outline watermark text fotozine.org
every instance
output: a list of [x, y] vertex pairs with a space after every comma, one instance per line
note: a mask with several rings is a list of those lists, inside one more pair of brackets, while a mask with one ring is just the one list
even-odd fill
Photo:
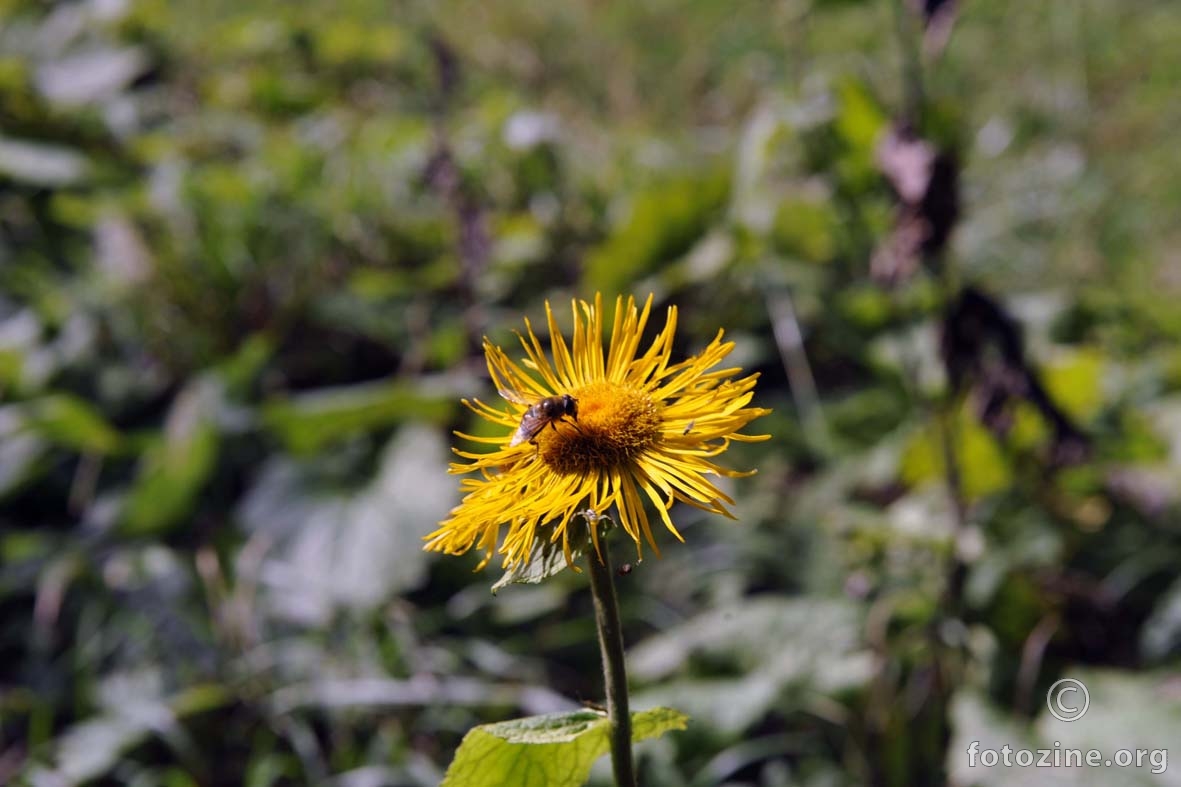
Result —
[[[1120, 749], [1108, 756], [1096, 749], [1083, 749], [1063, 747], [1059, 741], [1054, 741], [1054, 747], [1034, 749], [1014, 748], [1005, 743], [1000, 749], [982, 748], [979, 741], [973, 741], [967, 746], [968, 767], [1035, 767], [1058, 768], [1087, 767], [1149, 768], [1152, 774], [1164, 774], [1168, 763], [1168, 749]], [[1089, 693], [1083, 682], [1070, 678], [1063, 678], [1052, 685], [1047, 693], [1047, 703], [1050, 713], [1060, 722], [1073, 722], [1085, 715], [1090, 705]]]
[[1148, 767], [1153, 774], [1162, 774], [1167, 768], [1168, 754], [1167, 749], [1118, 749], [1110, 757], [1095, 749], [1064, 748], [1057, 740], [1052, 748], [1026, 749], [1016, 749], [1006, 744], [999, 749], [981, 748], [980, 741], [972, 741], [967, 748], [968, 767], [1043, 767], [1050, 768], [1093, 767]]

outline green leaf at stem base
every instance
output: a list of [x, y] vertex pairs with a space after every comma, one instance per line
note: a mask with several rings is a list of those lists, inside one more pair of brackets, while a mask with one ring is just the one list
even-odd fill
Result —
[[[465, 736], [440, 787], [498, 787], [511, 784], [521, 787], [576, 787], [585, 783], [595, 760], [608, 752], [610, 745], [610, 721], [604, 713], [590, 709], [571, 712], [548, 714], [475, 727]], [[670, 730], [685, 729], [688, 717], [675, 709], [660, 707], [632, 713], [633, 741], [657, 737]]]

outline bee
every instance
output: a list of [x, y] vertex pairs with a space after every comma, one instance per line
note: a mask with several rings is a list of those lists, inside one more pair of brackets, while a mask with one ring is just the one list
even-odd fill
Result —
[[[548, 425], [556, 430], [556, 422], [570, 418], [577, 430], [577, 400], [568, 393], [544, 398], [530, 405], [522, 417], [520, 423], [509, 444], [510, 448], [526, 441], [534, 443], [537, 435]], [[513, 392], [501, 389], [499, 393], [506, 400], [519, 404], [528, 404], [528, 400]]]

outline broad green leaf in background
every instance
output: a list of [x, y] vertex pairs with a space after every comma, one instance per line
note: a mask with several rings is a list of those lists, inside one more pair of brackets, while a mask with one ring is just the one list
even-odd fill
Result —
[[606, 293], [617, 293], [625, 290], [628, 284], [649, 273], [660, 263], [674, 260], [691, 249], [698, 238], [704, 235], [712, 222], [720, 219], [729, 193], [729, 179], [720, 175], [707, 178], [685, 178], [648, 187], [635, 196], [627, 219], [604, 244], [590, 254], [586, 263], [586, 283], [589, 291], [600, 290]]
[[339, 609], [369, 610], [384, 602], [391, 594], [419, 587], [425, 578], [429, 555], [422, 550], [422, 538], [455, 502], [455, 488], [446, 472], [446, 444], [438, 428], [418, 424], [402, 427], [383, 449], [375, 475], [361, 490], [317, 493], [308, 469], [290, 460], [273, 460], [264, 467], [236, 513], [247, 532], [274, 545], [255, 570], [262, 585], [262, 608], [276, 617], [308, 625], [323, 624]]
[[409, 35], [401, 28], [389, 24], [383, 25], [364, 24], [358, 20], [347, 17], [334, 17], [322, 25], [322, 29], [317, 29], [316, 51], [325, 62], [335, 66], [347, 65], [355, 62], [392, 63], [403, 55], [409, 43]]
[[[954, 420], [953, 444], [960, 475], [963, 493], [970, 502], [1005, 489], [1012, 481], [1012, 471], [1008, 460], [993, 435], [966, 410], [961, 410]], [[942, 478], [945, 472], [944, 452], [938, 424], [930, 422], [918, 430], [905, 450], [901, 461], [900, 474], [902, 481], [909, 485], [916, 485]]]
[[799, 197], [782, 201], [776, 213], [771, 232], [771, 239], [778, 252], [791, 258], [816, 263], [830, 262], [836, 252], [839, 224], [831, 203], [823, 199]]
[[116, 452], [121, 444], [121, 435], [93, 406], [75, 396], [68, 394], [54, 394], [28, 403], [25, 417], [26, 425], [39, 436], [53, 443], [83, 452], [106, 455]]
[[49, 102], [62, 108], [69, 108], [98, 103], [111, 98], [127, 87], [151, 66], [148, 52], [136, 47], [110, 47], [76, 51], [44, 64], [37, 70], [35, 81], [38, 90]]
[[[636, 701], [647, 703], [675, 702], [685, 706], [693, 717], [730, 733], [738, 733], [773, 707], [785, 708], [784, 695], [794, 687], [809, 686], [815, 691], [834, 691], [862, 684], [869, 674], [869, 655], [859, 642], [860, 614], [853, 604], [840, 599], [825, 600], [764, 597], [721, 607], [703, 613], [642, 642], [629, 654], [633, 677], [651, 682], [665, 679], [663, 683], [642, 693]], [[689, 666], [698, 661], [731, 666], [731, 674], [709, 680], [693, 676]]]
[[199, 377], [177, 396], [169, 415], [162, 436], [148, 447], [142, 458], [138, 477], [126, 501], [121, 527], [126, 534], [143, 535], [160, 532], [180, 522], [193, 508], [200, 490], [214, 469], [221, 440], [215, 417], [225, 395], [219, 380]]
[[1108, 360], [1100, 351], [1093, 349], [1080, 349], [1064, 353], [1044, 365], [1041, 371], [1042, 381], [1053, 402], [1078, 422], [1085, 424], [1094, 419], [1104, 404], [1104, 377], [1109, 368]]
[[36, 478], [44, 469], [52, 449], [45, 439], [26, 430], [19, 404], [0, 408], [0, 498], [19, 489]]
[[289, 398], [272, 400], [262, 407], [264, 424], [279, 436], [293, 453], [304, 455], [312, 454], [333, 441], [359, 433], [403, 422], [409, 419], [431, 423], [443, 423], [454, 409], [452, 399], [431, 394], [401, 382], [379, 382], [317, 390]]
[[13, 348], [0, 347], [0, 386], [4, 386], [5, 390], [11, 390], [19, 384], [24, 360], [23, 354], [20, 350]]
[[31, 785], [71, 787], [101, 776], [120, 760], [123, 752], [141, 742], [151, 734], [151, 728], [146, 720], [111, 714], [91, 717], [69, 728], [56, 739], [55, 763], [52, 769], [33, 769], [28, 777]]
[[[592, 764], [610, 750], [610, 722], [604, 713], [584, 710], [570, 713], [549, 714], [476, 727], [466, 735], [440, 787], [577, 787], [587, 782]], [[657, 737], [668, 731], [685, 729], [688, 717], [676, 710], [661, 707], [632, 713], [633, 742]]]
[[855, 189], [865, 189], [880, 177], [875, 161], [877, 141], [887, 122], [887, 117], [865, 83], [852, 79], [845, 79], [837, 89], [840, 105], [834, 123], [836, 132], [846, 147], [846, 152], [837, 163], [837, 170]]
[[274, 340], [263, 334], [254, 334], [242, 341], [235, 353], [227, 357], [218, 367], [217, 373], [226, 386], [227, 394], [233, 396], [244, 396], [274, 353]]
[[141, 671], [107, 676], [99, 686], [99, 701], [103, 712], [71, 726], [55, 740], [47, 764], [30, 768], [27, 783], [41, 787], [70, 787], [87, 783], [106, 774], [121, 761], [124, 753], [155, 735], [174, 744], [184, 740], [179, 723], [186, 717], [219, 708], [231, 700], [231, 695], [219, 685], [202, 683], [192, 685], [169, 696], [163, 695], [160, 677], [151, 667]]
[[57, 145], [0, 137], [0, 175], [35, 186], [50, 187], [75, 185], [87, 178], [91, 171], [91, 164], [87, 157], [75, 150]]

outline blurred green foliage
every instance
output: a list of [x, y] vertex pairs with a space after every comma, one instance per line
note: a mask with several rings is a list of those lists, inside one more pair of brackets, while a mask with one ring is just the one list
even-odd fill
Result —
[[[470, 574], [477, 558], [426, 556], [420, 542], [458, 499], [446, 462], [451, 429], [480, 433], [459, 399], [495, 397], [482, 370], [481, 337], [508, 347], [524, 315], [539, 326], [543, 300], [626, 292], [680, 305], [678, 353], [692, 353], [723, 327], [736, 342], [735, 362], [762, 375], [756, 400], [773, 441], [733, 447], [727, 461], [761, 471], [733, 485], [739, 524], [676, 510], [686, 540], [620, 578], [637, 709], [667, 704], [692, 714], [688, 729], [639, 746], [644, 785], [1044, 784], [1042, 771], [966, 769], [966, 744], [1167, 747], [1181, 735], [1174, 672], [1181, 654], [1181, 335], [1175, 147], [1181, 15], [1169, 0], [963, 3], [944, 52], [922, 54], [902, 0], [666, 3], [167, 3], [156, 0], [0, 1], [0, 782], [39, 785], [436, 785], [471, 727], [527, 714], [567, 712], [602, 695], [585, 578], [566, 571], [542, 584], [488, 593], [497, 573]], [[1014, 406], [1008, 431], [987, 428], [974, 396], [950, 393], [936, 328], [959, 280], [994, 292], [1023, 328], [1027, 353], [1050, 397], [1088, 437], [1086, 454], [1056, 462], [1054, 424], [1027, 402]], [[924, 84], [919, 131], [958, 154], [963, 209], [940, 276], [923, 269], [889, 288], [870, 280], [870, 260], [896, 223], [896, 199], [880, 169], [879, 140], [908, 103], [907, 68], [918, 63]], [[1085, 724], [1060, 725], [1045, 713], [1044, 690], [1063, 674], [1085, 680], [1094, 703]], [[1134, 768], [1066, 773], [1071, 784], [1165, 784]]]

